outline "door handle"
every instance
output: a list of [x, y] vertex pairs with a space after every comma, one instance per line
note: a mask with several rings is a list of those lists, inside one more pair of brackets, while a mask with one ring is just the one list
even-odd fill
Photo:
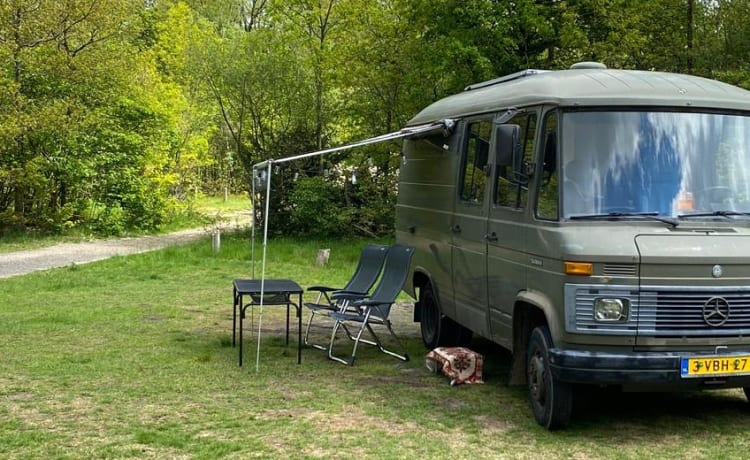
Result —
[[498, 241], [498, 237], [495, 231], [490, 234], [486, 234], [485, 237], [485, 239], [490, 242], [494, 242]]
[[454, 233], [461, 233], [461, 229], [460, 225], [456, 224], [456, 225], [451, 226], [451, 231]]

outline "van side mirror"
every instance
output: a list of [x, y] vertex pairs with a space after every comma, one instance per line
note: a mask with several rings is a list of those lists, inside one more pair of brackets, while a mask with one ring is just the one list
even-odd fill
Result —
[[499, 166], [512, 166], [514, 171], [518, 171], [520, 164], [522, 155], [520, 138], [521, 134], [519, 125], [503, 124], [495, 124], [495, 144], [496, 164]]

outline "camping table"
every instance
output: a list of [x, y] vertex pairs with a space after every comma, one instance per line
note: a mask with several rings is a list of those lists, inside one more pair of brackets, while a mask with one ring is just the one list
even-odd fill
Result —
[[[286, 345], [289, 345], [289, 333], [290, 305], [294, 306], [297, 314], [298, 324], [297, 363], [301, 364], [301, 314], [303, 289], [294, 281], [286, 279], [266, 279], [263, 283], [263, 305], [286, 305], [287, 309], [286, 316]], [[233, 284], [233, 298], [234, 304], [232, 345], [235, 346], [235, 338], [237, 327], [237, 318], [239, 310], [239, 366], [242, 367], [243, 357], [243, 320], [246, 308], [261, 304], [261, 279], [234, 279]], [[298, 303], [293, 302], [291, 295], [298, 294], [299, 298]], [[250, 295], [250, 302], [243, 304], [243, 298]]]

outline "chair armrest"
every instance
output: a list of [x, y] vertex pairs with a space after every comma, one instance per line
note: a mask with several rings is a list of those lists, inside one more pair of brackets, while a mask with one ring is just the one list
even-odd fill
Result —
[[367, 297], [367, 293], [363, 292], [338, 290], [334, 292], [331, 296], [332, 299], [337, 300], [361, 300]]
[[324, 286], [311, 286], [307, 288], [308, 291], [327, 292], [336, 291], [340, 290], [340, 288], [336, 288]]
[[388, 305], [388, 303], [386, 302], [368, 299], [363, 299], [353, 302], [353, 305], [360, 307], [367, 307], [381, 305]]
[[392, 303], [368, 299], [363, 299], [361, 300], [352, 302], [349, 306], [350, 311], [358, 311], [360, 315], [366, 315], [369, 311], [372, 318], [379, 320], [385, 321], [388, 315], [388, 311], [381, 310], [381, 308], [388, 308]]

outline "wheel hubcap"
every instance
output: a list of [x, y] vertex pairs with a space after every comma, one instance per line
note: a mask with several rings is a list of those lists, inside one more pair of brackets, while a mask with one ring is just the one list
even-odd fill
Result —
[[528, 374], [530, 393], [533, 399], [541, 403], [544, 403], [544, 365], [542, 357], [538, 352], [530, 360]]

